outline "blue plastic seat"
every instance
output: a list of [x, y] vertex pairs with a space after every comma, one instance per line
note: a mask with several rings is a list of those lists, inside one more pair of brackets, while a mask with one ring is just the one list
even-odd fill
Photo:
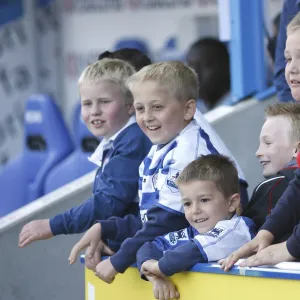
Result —
[[33, 95], [27, 101], [25, 110], [24, 127], [24, 142], [23, 151], [18, 158], [5, 165], [0, 174], [1, 201], [0, 210], [0, 217], [21, 206], [30, 202], [44, 195], [44, 186], [46, 177], [52, 168], [66, 157], [73, 149], [73, 144], [61, 114], [56, 104], [49, 96], [43, 95]]
[[99, 139], [95, 138], [92, 134], [87, 128], [81, 119], [80, 112], [80, 103], [75, 108], [74, 114], [73, 125], [74, 134], [75, 150], [49, 173], [45, 185], [45, 192], [48, 193], [78, 178], [95, 169], [97, 166], [88, 160], [87, 157], [91, 155], [99, 144]]

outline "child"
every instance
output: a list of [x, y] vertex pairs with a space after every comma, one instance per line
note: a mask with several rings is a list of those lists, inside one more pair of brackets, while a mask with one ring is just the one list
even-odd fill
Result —
[[[263, 174], [266, 180], [260, 183], [255, 189], [249, 203], [245, 208], [242, 215], [251, 218], [259, 229], [263, 224], [267, 216], [275, 206], [289, 184], [290, 180], [294, 179], [294, 173], [297, 166], [296, 158], [300, 148], [300, 104], [296, 103], [277, 103], [266, 108], [265, 112], [266, 116], [266, 120], [261, 130], [260, 137], [260, 143], [256, 155], [260, 162], [263, 168]], [[289, 235], [293, 232], [288, 232]]]
[[144, 158], [150, 150], [151, 143], [138, 126], [135, 120], [132, 95], [124, 83], [135, 71], [131, 65], [121, 60], [115, 59], [103, 59], [88, 66], [82, 73], [79, 79], [79, 87], [82, 109], [82, 117], [89, 130], [97, 137], [104, 137], [96, 150], [89, 159], [99, 166], [94, 183], [93, 196], [81, 205], [71, 209], [50, 219], [32, 221], [23, 227], [19, 239], [19, 246], [24, 247], [34, 241], [45, 239], [61, 234], [70, 234], [84, 232], [94, 224], [95, 220], [102, 220], [114, 216], [123, 216], [131, 212], [136, 214], [138, 210], [137, 194], [138, 190], [138, 168]]
[[[256, 266], [270, 264], [276, 264], [285, 261], [292, 261], [300, 257], [300, 227], [299, 223], [300, 217], [300, 204], [299, 200], [300, 192], [300, 169], [295, 170], [295, 178], [293, 179], [262, 227], [255, 238], [225, 259], [220, 262], [222, 268], [227, 271], [241, 258], [258, 253], [240, 264], [240, 266]], [[286, 61], [285, 76], [293, 97], [296, 101], [300, 102], [300, 62], [299, 58], [300, 40], [299, 36], [300, 32], [300, 13], [298, 13], [289, 24], [287, 28], [287, 36], [285, 54]], [[293, 234], [286, 241], [275, 245], [271, 245], [274, 239], [279, 240], [288, 233], [293, 231]]]
[[182, 171], [176, 181], [182, 198], [185, 216], [190, 226], [179, 231], [170, 233], [164, 236], [158, 237], [152, 242], [145, 243], [139, 250], [137, 254], [137, 264], [142, 273], [153, 283], [153, 290], [156, 298], [168, 300], [174, 298], [175, 289], [166, 277], [188, 269], [197, 263], [205, 263], [218, 260], [225, 257], [233, 251], [249, 241], [254, 237], [256, 226], [250, 218], [237, 216], [235, 212], [240, 203], [238, 172], [232, 163], [226, 156], [216, 155], [203, 156], [192, 162]]
[[[219, 150], [212, 144], [208, 135], [197, 123], [193, 118], [196, 108], [195, 100], [198, 94], [198, 85], [197, 76], [194, 71], [181, 62], [169, 61], [155, 64], [145, 67], [129, 78], [128, 85], [134, 96], [134, 104], [138, 124], [154, 145], [140, 167], [139, 193], [140, 197], [140, 219], [129, 215], [124, 218], [111, 218], [105, 221], [101, 221], [93, 226], [73, 248], [70, 255], [70, 263], [74, 263], [78, 252], [88, 246], [88, 257], [93, 257], [96, 245], [102, 239], [125, 240], [119, 251], [108, 260], [97, 265], [96, 272], [101, 279], [109, 283], [113, 281], [114, 277], [117, 273], [123, 273], [130, 265], [136, 261], [136, 254], [139, 248], [147, 241], [151, 241], [158, 236], [187, 227], [188, 223], [185, 218], [179, 192], [175, 182], [183, 168], [189, 163], [201, 155], [218, 154]], [[136, 230], [139, 226], [140, 230]]]

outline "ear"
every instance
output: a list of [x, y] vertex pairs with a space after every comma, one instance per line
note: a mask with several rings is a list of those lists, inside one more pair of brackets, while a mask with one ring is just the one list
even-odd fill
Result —
[[236, 211], [239, 207], [240, 203], [240, 194], [236, 193], [237, 194], [234, 194], [230, 197], [229, 202], [229, 206], [228, 211], [232, 213]]
[[135, 110], [133, 104], [128, 104], [127, 107], [128, 115], [130, 116], [134, 114], [135, 112]]
[[196, 111], [196, 101], [193, 99], [191, 99], [187, 101], [185, 105], [185, 113], [184, 117], [185, 121], [191, 121], [189, 120], [193, 119], [194, 115]]
[[297, 158], [297, 157], [300, 152], [300, 142], [297, 142], [296, 146], [294, 150], [293, 158]]

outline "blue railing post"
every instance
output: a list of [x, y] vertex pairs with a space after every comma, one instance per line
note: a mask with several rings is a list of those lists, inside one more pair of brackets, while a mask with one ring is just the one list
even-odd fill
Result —
[[262, 0], [230, 0], [231, 38], [230, 43], [231, 63], [231, 90], [234, 103], [246, 97], [265, 90], [267, 85], [266, 78], [266, 72], [264, 42], [264, 5]]

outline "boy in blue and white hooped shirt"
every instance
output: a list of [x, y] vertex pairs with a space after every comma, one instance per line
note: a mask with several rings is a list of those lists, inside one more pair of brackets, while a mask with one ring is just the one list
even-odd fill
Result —
[[185, 216], [190, 226], [175, 232], [171, 232], [164, 236], [157, 237], [154, 241], [145, 243], [139, 250], [137, 254], [137, 264], [142, 273], [153, 285], [154, 298], [167, 300], [177, 298], [179, 294], [173, 284], [166, 277], [188, 269], [197, 263], [205, 263], [222, 259], [252, 239], [256, 232], [255, 224], [252, 220], [246, 217], [237, 216], [235, 212], [239, 206], [240, 202], [238, 173], [234, 165], [227, 157], [220, 155], [207, 155], [199, 158], [189, 164], [180, 174], [175, 183], [178, 187], [182, 198], [181, 202], [184, 208]]
[[[128, 79], [128, 86], [134, 96], [134, 105], [138, 124], [154, 145], [140, 167], [139, 193], [141, 218], [129, 215], [124, 218], [112, 217], [105, 221], [100, 221], [91, 228], [73, 248], [70, 255], [70, 264], [74, 262], [79, 251], [88, 247], [87, 253], [88, 257], [93, 257], [98, 243], [103, 239], [123, 241], [120, 250], [108, 259], [97, 265], [96, 270], [97, 276], [106, 282], [111, 283], [117, 273], [123, 273], [136, 259], [137, 252], [144, 243], [153, 240], [158, 236], [187, 227], [188, 223], [184, 216], [180, 193], [175, 182], [181, 171], [192, 161], [202, 155], [222, 153], [222, 149], [218, 149], [212, 144], [208, 135], [197, 123], [194, 119], [196, 107], [195, 100], [198, 94], [198, 83], [197, 76], [194, 71], [183, 63], [170, 61], [155, 64], [145, 67]], [[241, 173], [239, 178], [244, 179]]]

